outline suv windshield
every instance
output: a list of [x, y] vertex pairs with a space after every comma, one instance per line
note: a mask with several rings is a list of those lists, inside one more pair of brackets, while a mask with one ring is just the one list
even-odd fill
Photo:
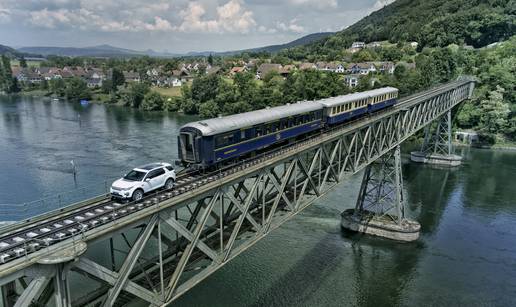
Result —
[[124, 176], [124, 179], [132, 181], [141, 181], [147, 173], [139, 171], [133, 170], [128, 173], [128, 174]]

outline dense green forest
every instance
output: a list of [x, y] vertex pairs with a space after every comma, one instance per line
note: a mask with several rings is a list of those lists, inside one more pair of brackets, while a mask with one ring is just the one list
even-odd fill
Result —
[[306, 58], [312, 55], [329, 60], [338, 59], [346, 54], [345, 49], [350, 47], [353, 41], [389, 41], [393, 43], [412, 41], [418, 42], [420, 50], [425, 47], [444, 47], [453, 43], [461, 45], [466, 44], [476, 48], [507, 39], [516, 33], [516, 0], [398, 0], [343, 30], [318, 42], [299, 47], [285, 50], [281, 53], [292, 58]]

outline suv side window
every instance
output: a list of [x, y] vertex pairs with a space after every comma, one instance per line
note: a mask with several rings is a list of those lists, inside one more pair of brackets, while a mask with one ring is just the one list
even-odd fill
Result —
[[168, 171], [172, 171], [173, 169], [173, 167], [171, 166], [166, 166], [166, 168]]
[[164, 169], [163, 168], [159, 168], [159, 169], [154, 170], [150, 172], [149, 173], [147, 177], [147, 178], [151, 179], [159, 176], [165, 173]]

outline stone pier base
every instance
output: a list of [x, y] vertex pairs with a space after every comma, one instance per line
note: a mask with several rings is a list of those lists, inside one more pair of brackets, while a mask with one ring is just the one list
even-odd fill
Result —
[[421, 226], [418, 222], [406, 219], [400, 224], [397, 223], [388, 217], [384, 216], [377, 216], [373, 213], [369, 211], [355, 212], [355, 209], [347, 209], [341, 215], [341, 226], [345, 229], [353, 231], [377, 236], [399, 241], [404, 242], [410, 242], [418, 239]]
[[431, 154], [427, 154], [423, 152], [415, 151], [411, 153], [411, 161], [421, 163], [449, 166], [460, 166], [462, 157], [458, 155], [451, 155]]

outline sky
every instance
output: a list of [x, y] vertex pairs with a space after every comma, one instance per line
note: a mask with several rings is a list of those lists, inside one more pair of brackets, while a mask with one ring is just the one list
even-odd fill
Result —
[[341, 30], [373, 12], [394, 1], [392, 0], [167, 0], [0, 0], [0, 44], [16, 47], [29, 46], [58, 46], [83, 47], [105, 44], [137, 50], [145, 50], [166, 51], [176, 53], [183, 53], [191, 51], [219, 51], [238, 50], [288, 42], [311, 33]]

